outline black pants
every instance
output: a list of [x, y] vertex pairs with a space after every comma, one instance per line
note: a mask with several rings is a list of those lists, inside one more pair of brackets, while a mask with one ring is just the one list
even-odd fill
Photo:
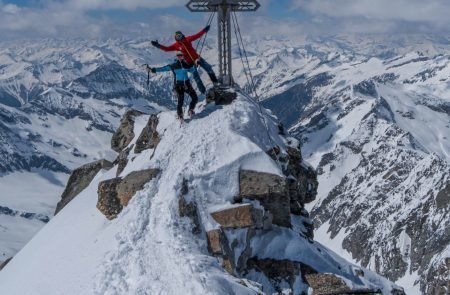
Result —
[[193, 110], [195, 107], [198, 101], [198, 97], [190, 82], [191, 81], [185, 81], [183, 82], [177, 81], [175, 88], [178, 97], [177, 112], [178, 116], [182, 116], [183, 112], [182, 108], [184, 103], [184, 94], [186, 93], [190, 95], [191, 99], [190, 105], [189, 106], [189, 110]]

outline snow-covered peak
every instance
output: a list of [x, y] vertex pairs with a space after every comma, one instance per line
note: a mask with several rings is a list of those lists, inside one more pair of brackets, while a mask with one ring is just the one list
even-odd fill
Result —
[[[283, 177], [282, 168], [267, 152], [277, 145], [282, 153], [297, 140], [282, 137], [276, 118], [245, 95], [239, 95], [237, 100], [226, 106], [198, 105], [196, 117], [180, 125], [173, 112], [158, 113], [157, 131], [161, 139], [156, 147], [135, 154], [132, 148], [128, 156], [128, 163], [120, 176], [150, 168], [158, 169], [162, 172], [138, 191], [126, 208], [111, 222], [96, 209], [98, 185], [103, 181], [115, 178], [117, 167], [99, 172], [90, 185], [60, 212], [14, 258], [0, 274], [0, 286], [8, 294], [133, 294], [254, 294], [263, 286], [265, 292], [271, 293], [281, 286], [287, 290], [289, 286], [268, 281], [263, 272], [250, 268], [247, 272], [231, 275], [222, 268], [220, 259], [208, 255], [206, 232], [219, 228], [219, 222], [211, 216], [212, 212], [234, 207], [235, 197], [240, 193], [239, 172], [245, 169]], [[290, 285], [296, 295], [307, 291], [309, 287], [302, 279], [306, 273], [322, 272], [334, 274], [353, 289], [382, 289], [385, 294], [390, 294], [392, 284], [366, 269], [363, 276], [357, 275], [356, 268], [316, 242], [309, 241], [296, 230], [295, 220], [299, 218], [292, 215], [292, 228], [273, 225], [271, 230], [256, 229], [252, 235], [248, 235], [249, 228], [225, 229], [228, 238], [234, 237], [236, 245], [232, 248], [238, 262], [245, 253], [253, 264], [272, 260], [276, 263], [291, 260], [293, 265], [301, 266], [302, 272], [292, 276], [297, 280]], [[185, 180], [189, 187], [188, 197], [197, 204], [197, 211], [201, 226], [201, 234], [193, 234], [191, 220], [179, 216], [179, 197]], [[140, 134], [144, 129], [148, 115], [135, 118], [134, 134]], [[250, 238], [248, 249], [240, 249], [240, 245], [246, 246], [245, 235]], [[127, 147], [131, 148], [137, 143], [134, 138]]]

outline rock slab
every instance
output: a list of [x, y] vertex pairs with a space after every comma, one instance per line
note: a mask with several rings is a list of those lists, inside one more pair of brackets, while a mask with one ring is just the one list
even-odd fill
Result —
[[97, 207], [100, 211], [103, 214], [110, 220], [114, 219], [122, 211], [123, 207], [128, 205], [130, 199], [134, 196], [136, 192], [142, 190], [145, 184], [154, 178], [160, 173], [160, 169], [145, 169], [147, 170], [135, 171], [129, 174], [123, 179], [120, 177], [100, 182], [98, 188], [98, 198]]
[[65, 189], [61, 196], [61, 199], [58, 203], [55, 211], [55, 215], [59, 212], [70, 202], [82, 191], [90, 184], [92, 180], [102, 168], [108, 170], [113, 167], [113, 163], [106, 160], [100, 160], [82, 166], [74, 170], [71, 175], [68, 181]]

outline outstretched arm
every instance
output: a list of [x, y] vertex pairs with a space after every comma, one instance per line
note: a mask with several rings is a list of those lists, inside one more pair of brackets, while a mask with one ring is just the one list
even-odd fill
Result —
[[172, 71], [171, 65], [167, 65], [163, 67], [153, 68], [153, 72], [156, 73], [161, 72]]
[[173, 51], [177, 50], [176, 47], [176, 45], [178, 44], [174, 43], [173, 44], [169, 46], [165, 46], [158, 43], [158, 41], [152, 41], [151, 44], [156, 47], [162, 50], [167, 52], [169, 51]]
[[198, 39], [204, 34], [208, 32], [209, 28], [209, 26], [206, 27], [196, 34], [189, 36], [186, 37], [186, 39], [190, 42], [192, 42]]

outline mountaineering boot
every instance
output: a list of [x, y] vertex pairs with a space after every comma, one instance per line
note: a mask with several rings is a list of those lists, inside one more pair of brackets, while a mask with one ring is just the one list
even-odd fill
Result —
[[189, 118], [192, 118], [195, 113], [193, 109], [189, 109], [188, 114]]

